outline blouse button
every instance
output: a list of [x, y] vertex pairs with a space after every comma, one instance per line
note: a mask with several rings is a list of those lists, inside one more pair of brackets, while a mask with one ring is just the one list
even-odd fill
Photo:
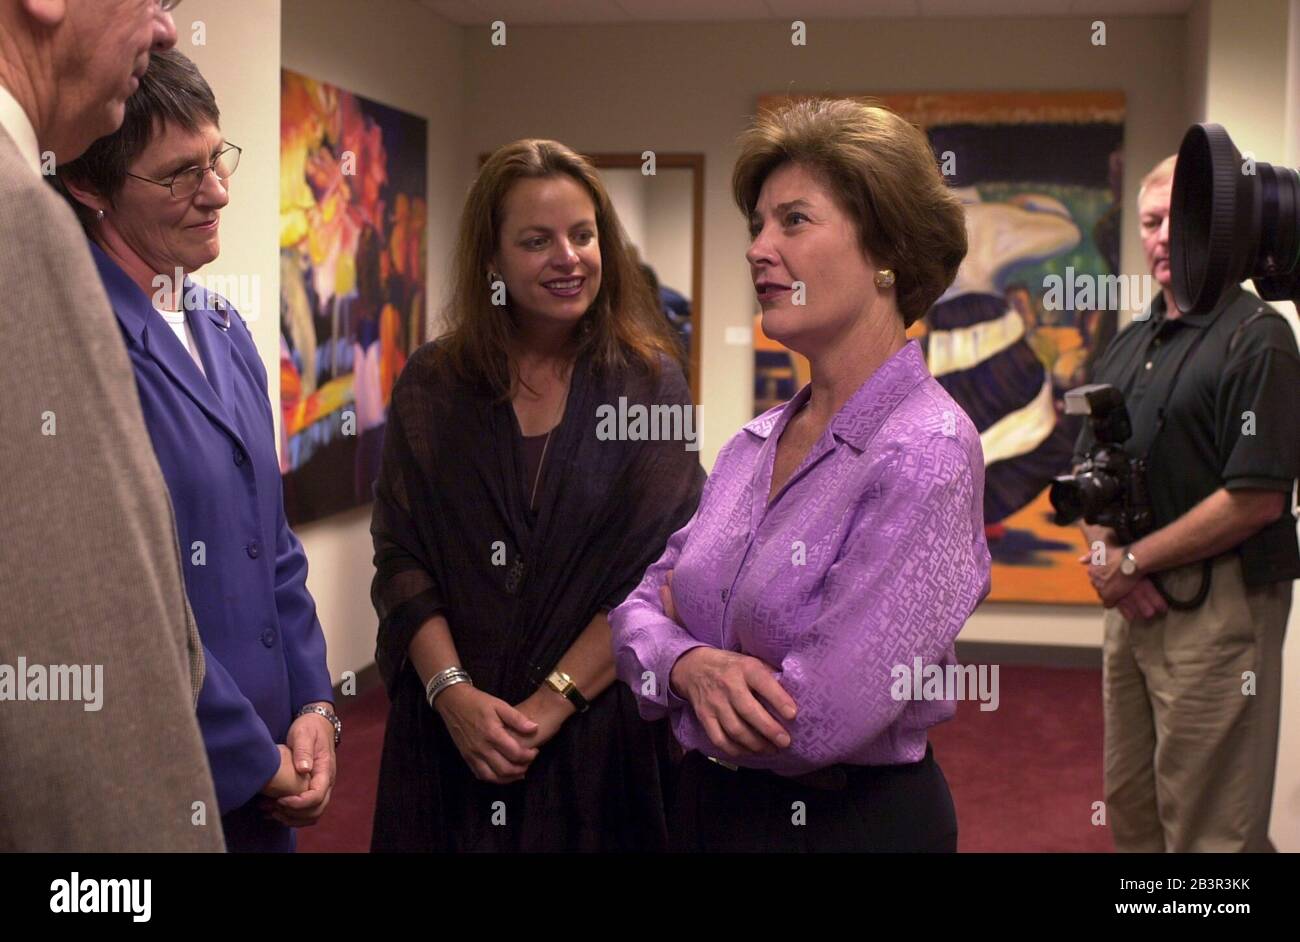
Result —
[[259, 557], [261, 549], [260, 543], [255, 540], [246, 545], [246, 549], [247, 555], [251, 558], [255, 559]]
[[1152, 361], [1147, 361], [1145, 364], [1145, 369], [1148, 370], [1152, 369], [1152, 365], [1153, 365]]
[[261, 635], [261, 640], [265, 647], [269, 648], [273, 646], [275, 639], [275, 635], [273, 631], [267, 628]]
[[728, 589], [724, 588], [721, 591], [721, 601], [726, 602], [728, 595]]

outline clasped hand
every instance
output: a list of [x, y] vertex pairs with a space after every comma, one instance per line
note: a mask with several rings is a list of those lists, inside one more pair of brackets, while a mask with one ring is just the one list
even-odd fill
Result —
[[[748, 755], [774, 755], [791, 744], [790, 735], [773, 714], [792, 722], [797, 714], [797, 705], [775, 677], [777, 669], [755, 657], [708, 646], [702, 646], [689, 650], [676, 660], [669, 679], [671, 690], [689, 702], [711, 743], [731, 758], [742, 758]], [[672, 593], [672, 571], [659, 591], [665, 615], [680, 625]]]
[[1109, 537], [1105, 543], [1102, 563], [1094, 563], [1092, 553], [1086, 553], [1078, 558], [1079, 562], [1088, 566], [1088, 577], [1105, 608], [1118, 608], [1126, 620], [1150, 619], [1167, 611], [1168, 605], [1148, 577], [1136, 575], [1126, 576], [1119, 568], [1125, 548], [1115, 545]]
[[552, 739], [574, 709], [564, 697], [542, 687], [515, 707], [467, 683], [452, 686], [438, 696], [435, 705], [462, 757], [478, 779], [496, 784], [507, 784], [521, 780], [545, 743]]
[[336, 777], [337, 766], [334, 742], [334, 726], [319, 713], [307, 713], [295, 719], [286, 737], [286, 743], [277, 745], [280, 755], [280, 767], [264, 788], [259, 804], [263, 812], [287, 827], [304, 827], [315, 825], [321, 818], [329, 802]]

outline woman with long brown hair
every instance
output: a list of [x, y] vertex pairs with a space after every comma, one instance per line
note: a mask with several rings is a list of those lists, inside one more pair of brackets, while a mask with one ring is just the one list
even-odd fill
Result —
[[446, 334], [415, 352], [394, 388], [372, 526], [377, 570], [371, 593], [380, 621], [376, 660], [391, 697], [372, 844], [374, 850], [655, 850], [666, 846], [663, 791], [668, 741], [664, 724], [642, 722], [630, 690], [615, 684], [608, 611], [622, 601], [696, 507], [704, 475], [692, 443], [635, 433], [644, 429], [598, 421], [611, 410], [692, 409], [677, 349], [635, 264], [607, 194], [590, 163], [556, 141], [522, 140], [501, 148], [482, 166], [463, 211]]

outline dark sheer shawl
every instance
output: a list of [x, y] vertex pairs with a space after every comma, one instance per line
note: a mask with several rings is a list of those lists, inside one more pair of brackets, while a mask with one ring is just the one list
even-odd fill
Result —
[[[596, 414], [601, 405], [690, 405], [681, 369], [666, 361], [657, 381], [638, 369], [602, 377], [584, 360], [575, 366], [564, 417], [553, 434], [543, 463], [535, 513], [530, 510], [523, 444], [512, 406], [442, 369], [432, 343], [411, 357], [393, 391], [372, 524], [376, 569], [371, 595], [380, 619], [376, 659], [392, 703], [383, 759], [374, 840], [376, 849], [606, 849], [662, 846], [662, 772], [668, 739], [659, 725], [640, 721], [629, 691], [617, 682], [596, 699], [589, 711], [572, 717], [534, 762], [523, 782], [503, 787], [475, 781], [436, 714], [426, 705], [418, 677], [407, 659], [408, 644], [421, 625], [438, 612], [447, 617], [462, 663], [478, 687], [514, 705], [534, 691], [597, 612], [615, 607], [636, 587], [645, 569], [659, 557], [669, 536], [693, 515], [704, 477], [697, 455], [680, 441], [601, 441]], [[507, 827], [489, 824], [490, 805], [506, 799]]]

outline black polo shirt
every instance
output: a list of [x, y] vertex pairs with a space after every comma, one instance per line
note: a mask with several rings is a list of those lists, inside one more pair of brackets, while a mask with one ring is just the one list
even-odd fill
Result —
[[[1167, 319], [1163, 292], [1150, 307], [1147, 319], [1136, 319], [1114, 338], [1094, 369], [1090, 382], [1111, 384], [1123, 393], [1134, 431], [1123, 447], [1133, 458], [1149, 455], [1148, 482], [1156, 528], [1165, 527], [1219, 488], [1276, 490], [1288, 494], [1284, 515], [1242, 543], [1235, 551], [1242, 556], [1244, 580], [1252, 586], [1300, 577], [1300, 558], [1290, 500], [1295, 479], [1300, 476], [1300, 355], [1290, 324], [1258, 297], [1235, 286], [1210, 314]], [[1076, 463], [1094, 443], [1090, 425], [1086, 420], [1076, 446]], [[1167, 418], [1155, 441], [1159, 412], [1168, 395]], [[1260, 310], [1266, 314], [1245, 323]]]

